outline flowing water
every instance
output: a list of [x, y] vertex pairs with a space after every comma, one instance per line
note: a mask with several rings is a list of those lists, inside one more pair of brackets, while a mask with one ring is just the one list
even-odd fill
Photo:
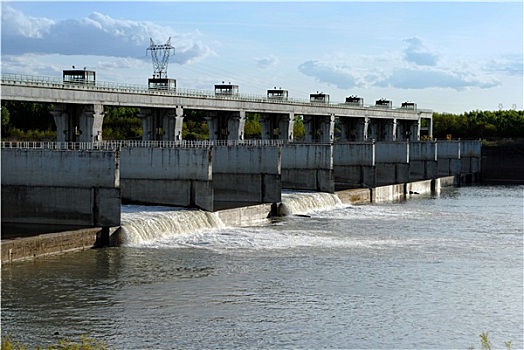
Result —
[[2, 335], [10, 334], [16, 340], [32, 344], [51, 344], [64, 337], [76, 339], [83, 334], [103, 341], [113, 349], [321, 349], [334, 348], [357, 349], [467, 349], [470, 345], [480, 349], [479, 334], [487, 331], [495, 348], [504, 348], [504, 341], [513, 341], [512, 349], [523, 349], [523, 243], [524, 187], [479, 187], [446, 188], [437, 196], [418, 196], [410, 200], [383, 204], [357, 206], [345, 205], [329, 194], [285, 193], [283, 199], [288, 216], [255, 226], [235, 228], [225, 226], [215, 214], [196, 211], [174, 211], [170, 208], [126, 206], [123, 211], [126, 245], [122, 247], [86, 251], [2, 266]]

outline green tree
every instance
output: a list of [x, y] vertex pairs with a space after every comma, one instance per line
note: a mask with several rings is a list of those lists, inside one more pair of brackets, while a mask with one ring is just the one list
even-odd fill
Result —
[[185, 140], [209, 140], [209, 130], [207, 122], [205, 118], [205, 113], [197, 111], [188, 111], [184, 117], [184, 121], [182, 129], [182, 138]]
[[9, 134], [10, 124], [10, 115], [9, 111], [6, 107], [2, 105], [1, 108], [1, 136], [4, 137], [4, 136]]
[[253, 114], [247, 114], [244, 130], [246, 140], [247, 139], [252, 139], [261, 138], [262, 132], [260, 122], [260, 116], [257, 112]]
[[303, 123], [303, 121], [300, 115], [295, 115], [294, 120], [293, 131], [294, 139], [297, 140], [303, 140], [305, 137], [305, 127]]
[[140, 110], [138, 108], [120, 107], [113, 107], [107, 106], [105, 109], [105, 113], [102, 130], [103, 139], [110, 140], [123, 140], [136, 139], [142, 137], [142, 127], [140, 118], [136, 116]]

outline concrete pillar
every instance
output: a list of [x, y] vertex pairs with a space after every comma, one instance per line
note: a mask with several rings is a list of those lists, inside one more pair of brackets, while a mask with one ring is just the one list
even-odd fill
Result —
[[143, 141], [147, 141], [154, 140], [154, 131], [152, 117], [152, 110], [149, 108], [140, 108], [140, 112], [139, 110], [138, 116], [141, 120], [143, 133], [142, 134], [142, 139]]
[[405, 122], [400, 120], [398, 122], [397, 120], [396, 133], [396, 140], [399, 141], [405, 141], [407, 140], [406, 135], [406, 131]]
[[386, 121], [384, 131], [384, 140], [387, 141], [395, 141], [396, 139], [396, 135], [397, 123], [396, 119], [394, 119]]
[[378, 141], [380, 140], [379, 129], [379, 121], [375, 119], [371, 118], [369, 118], [368, 121], [368, 139]]
[[182, 141], [182, 131], [184, 116], [184, 111], [182, 107], [178, 106], [173, 109], [169, 109], [165, 114], [163, 118], [163, 131], [164, 129], [163, 138], [164, 141]]
[[368, 116], [363, 118], [359, 118], [357, 122], [356, 129], [356, 140], [354, 141], [367, 141], [368, 137], [368, 130], [369, 120]]
[[55, 104], [54, 109], [51, 113], [53, 116], [56, 125], [57, 131], [57, 142], [65, 142], [69, 141], [69, 136], [68, 138], [69, 130], [69, 119], [66, 110], [66, 104]]
[[428, 137], [431, 139], [433, 139], [433, 121], [432, 117], [430, 118], [428, 118]]
[[334, 139], [334, 127], [335, 115], [323, 116], [319, 116], [305, 115], [303, 120], [305, 128], [305, 141], [311, 143], [311, 142], [332, 143]]
[[94, 104], [92, 105], [84, 105], [81, 113], [79, 117], [79, 133], [77, 141], [80, 142], [85, 142], [102, 141], [102, 128], [104, 113], [102, 104]]
[[279, 139], [282, 140], [293, 141], [294, 135], [293, 136], [294, 118], [294, 113], [288, 113], [290, 114], [285, 114], [280, 117], [279, 122]]
[[[291, 141], [293, 140], [294, 113], [283, 114], [279, 114], [261, 113], [259, 121], [261, 126], [262, 132], [262, 139], [264, 140], [275, 139]], [[277, 128], [278, 130], [278, 136], [274, 133]]]
[[265, 113], [260, 113], [260, 118], [259, 120], [261, 128], [261, 138], [264, 140], [268, 140], [273, 138], [273, 134], [274, 126], [272, 122], [271, 114]]
[[207, 111], [206, 114], [205, 118], [207, 122], [209, 131], [209, 140], [212, 141], [219, 140], [219, 125], [218, 116], [216, 111]]
[[311, 143], [316, 139], [315, 135], [316, 131], [314, 129], [313, 116], [308, 115], [304, 115], [303, 118], [303, 122], [305, 130], [305, 142], [307, 143]]
[[244, 130], [246, 118], [244, 109], [240, 111], [231, 113], [228, 122], [228, 140], [236, 141], [244, 139]]
[[421, 140], [420, 139], [420, 125], [419, 121], [415, 121], [411, 123], [410, 128], [410, 136], [409, 141], [413, 141], [412, 142]]
[[322, 134], [321, 135], [321, 142], [324, 143], [332, 143], [334, 140], [335, 114], [331, 114], [330, 116], [325, 117], [322, 119], [321, 130]]
[[56, 104], [52, 113], [57, 129], [57, 142], [89, 142], [102, 140], [102, 128], [104, 113], [102, 104], [83, 105], [71, 104]]

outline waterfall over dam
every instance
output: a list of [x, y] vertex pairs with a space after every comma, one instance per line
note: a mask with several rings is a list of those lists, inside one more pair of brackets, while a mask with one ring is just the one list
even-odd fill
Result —
[[[123, 245], [136, 246], [156, 245], [161, 241], [183, 235], [197, 234], [207, 230], [222, 229], [226, 227], [217, 213], [181, 208], [127, 205], [122, 207], [122, 227], [120, 239]], [[304, 215], [313, 211], [328, 209], [343, 205], [339, 198], [335, 194], [311, 192], [285, 192], [282, 196], [282, 202], [279, 208], [279, 216]]]

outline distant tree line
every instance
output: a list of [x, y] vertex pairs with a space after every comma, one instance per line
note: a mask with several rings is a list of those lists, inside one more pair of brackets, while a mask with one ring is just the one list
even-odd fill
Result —
[[[449, 134], [453, 138], [480, 138], [484, 139], [499, 138], [524, 138], [524, 111], [517, 110], [482, 111], [478, 110], [461, 114], [433, 113], [433, 136], [438, 139], [445, 139]], [[51, 112], [53, 108], [53, 104], [24, 102], [2, 101], [1, 110], [1, 136], [3, 140], [56, 140], [56, 127]], [[106, 106], [103, 127], [103, 140], [117, 140], [142, 139], [142, 124], [138, 116], [139, 108], [115, 107]], [[184, 119], [182, 134], [184, 140], [209, 140], [209, 131], [204, 112], [194, 111], [188, 111]], [[260, 114], [256, 113], [247, 113], [244, 134], [247, 139], [261, 138]], [[295, 116], [295, 121], [293, 133], [296, 140], [304, 139], [305, 129], [300, 116]], [[278, 129], [273, 132], [278, 135]]]
[[500, 138], [524, 138], [524, 111], [518, 110], [481, 111], [477, 110], [461, 114], [437, 113], [433, 113], [433, 136], [438, 139], [442, 139], [449, 135], [453, 138], [477, 138], [481, 139]]

